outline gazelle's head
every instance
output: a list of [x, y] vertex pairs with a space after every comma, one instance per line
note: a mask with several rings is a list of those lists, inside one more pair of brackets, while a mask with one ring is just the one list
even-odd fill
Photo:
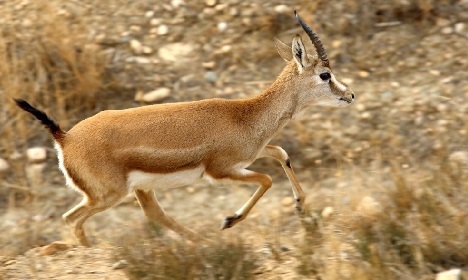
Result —
[[275, 45], [281, 57], [289, 63], [294, 70], [287, 73], [291, 76], [288, 80], [293, 83], [292, 87], [296, 89], [300, 101], [304, 107], [316, 105], [323, 106], [340, 107], [347, 106], [353, 102], [355, 97], [354, 92], [332, 72], [328, 58], [324, 48], [319, 38], [308, 25], [304, 23], [297, 13], [295, 12], [296, 17], [298, 21], [311, 40], [315, 48], [316, 56], [308, 55], [301, 38], [298, 34], [293, 38], [292, 47], [290, 47], [278, 39], [274, 37]]

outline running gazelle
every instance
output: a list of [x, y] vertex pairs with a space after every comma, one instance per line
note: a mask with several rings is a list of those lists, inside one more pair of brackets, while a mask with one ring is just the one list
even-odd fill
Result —
[[294, 36], [291, 47], [274, 37], [274, 42], [280, 55], [287, 63], [275, 81], [259, 95], [250, 98], [237, 100], [211, 99], [188, 102], [152, 105], [122, 110], [103, 111], [80, 122], [66, 132], [43, 112], [33, 107], [24, 100], [15, 99], [18, 106], [36, 117], [49, 131], [54, 139], [59, 165], [68, 185], [82, 194], [84, 199], [62, 217], [71, 228], [74, 235], [82, 245], [89, 246], [83, 227], [85, 220], [97, 213], [116, 205], [132, 191], [135, 195], [147, 217], [192, 240], [201, 239], [196, 233], [173, 220], [159, 205], [153, 190], [158, 187], [173, 187], [189, 185], [202, 178], [212, 181], [232, 181], [258, 184], [259, 188], [243, 206], [223, 221], [222, 229], [230, 228], [247, 217], [248, 213], [260, 198], [273, 185], [270, 176], [246, 169], [258, 158], [271, 157], [280, 162], [291, 183], [297, 211], [301, 213], [305, 195], [293, 171], [287, 154], [281, 147], [268, 145], [271, 139], [291, 120], [299, 116], [309, 107], [317, 105], [321, 106], [344, 107], [352, 103], [355, 97], [353, 91], [332, 72], [325, 50], [316, 34], [295, 14], [296, 18], [313, 43], [317, 56], [308, 54], [299, 35]]

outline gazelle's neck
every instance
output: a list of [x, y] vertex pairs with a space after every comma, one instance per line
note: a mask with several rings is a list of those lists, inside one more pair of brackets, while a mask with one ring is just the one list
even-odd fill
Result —
[[254, 107], [256, 113], [257, 123], [260, 127], [260, 131], [267, 137], [272, 137], [288, 123], [292, 119], [299, 115], [304, 108], [301, 108], [298, 99], [299, 95], [294, 89], [290, 76], [287, 72], [294, 71], [294, 64], [289, 64], [272, 84], [260, 94], [249, 100]]

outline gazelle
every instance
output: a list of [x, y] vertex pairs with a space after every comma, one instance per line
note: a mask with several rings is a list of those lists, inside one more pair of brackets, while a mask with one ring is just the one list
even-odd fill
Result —
[[54, 139], [59, 165], [68, 185], [83, 194], [83, 201], [62, 216], [81, 245], [90, 246], [82, 227], [85, 220], [93, 215], [117, 204], [130, 193], [134, 193], [147, 217], [192, 240], [200, 238], [195, 232], [179, 224], [165, 213], [155, 197], [154, 189], [189, 185], [204, 177], [212, 181], [232, 181], [258, 184], [259, 188], [247, 202], [231, 216], [225, 218], [221, 229], [229, 228], [246, 218], [253, 206], [272, 185], [271, 176], [246, 169], [258, 158], [271, 157], [280, 162], [291, 183], [297, 211], [301, 212], [305, 196], [293, 170], [287, 153], [281, 147], [268, 145], [269, 141], [291, 120], [301, 115], [307, 108], [315, 105], [339, 107], [347, 106], [354, 101], [354, 92], [332, 72], [326, 53], [319, 38], [295, 13], [298, 21], [310, 38], [318, 56], [309, 56], [299, 35], [294, 36], [291, 48], [275, 37], [274, 42], [280, 55], [287, 63], [278, 78], [260, 94], [251, 98], [235, 100], [213, 99], [179, 103], [152, 105], [129, 109], [104, 111], [80, 122], [66, 132], [43, 112], [33, 107], [23, 100], [15, 99], [18, 106], [36, 117], [49, 131]]

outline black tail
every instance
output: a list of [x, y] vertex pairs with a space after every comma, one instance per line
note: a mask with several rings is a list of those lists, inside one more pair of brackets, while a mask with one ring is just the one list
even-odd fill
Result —
[[47, 114], [33, 107], [27, 102], [25, 100], [19, 99], [14, 99], [18, 107], [30, 113], [38, 119], [50, 132], [55, 140], [60, 140], [64, 137], [65, 133], [59, 126], [56, 122], [51, 119]]

